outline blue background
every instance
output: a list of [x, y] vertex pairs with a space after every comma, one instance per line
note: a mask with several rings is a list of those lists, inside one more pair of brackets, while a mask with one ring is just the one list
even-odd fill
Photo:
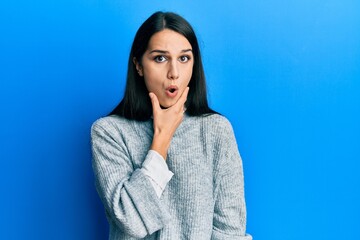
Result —
[[108, 228], [101, 203], [94, 188], [89, 139], [89, 129], [92, 122], [112, 110], [122, 98], [129, 49], [137, 28], [155, 10], [169, 10], [179, 12], [194, 26], [200, 42], [209, 89], [210, 105], [229, 118], [233, 125], [244, 163], [248, 220], [247, 230], [257, 239], [269, 240], [310, 239], [360, 239], [360, 162], [360, 2], [356, 0], [242, 1], [118, 1], [112, 0], [14, 1], [0, 1], [0, 101], [1, 105], [0, 170], [0, 239], [107, 239]]

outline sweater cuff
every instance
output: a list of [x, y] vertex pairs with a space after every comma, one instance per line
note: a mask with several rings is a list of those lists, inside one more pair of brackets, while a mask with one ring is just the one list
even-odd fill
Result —
[[167, 184], [170, 180], [172, 178], [173, 174], [168, 168], [167, 164], [163, 158], [160, 154], [153, 150], [149, 150], [141, 169], [146, 176], [147, 176], [151, 183], [158, 197], [160, 198], [162, 193], [164, 190]]

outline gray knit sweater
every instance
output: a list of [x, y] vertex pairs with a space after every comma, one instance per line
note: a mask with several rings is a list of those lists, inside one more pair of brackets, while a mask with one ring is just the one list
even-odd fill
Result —
[[250, 240], [251, 236], [245, 234], [246, 222], [246, 214], [242, 163], [238, 150], [232, 127], [226, 118], [217, 114], [200, 117], [192, 117], [185, 115], [184, 119], [174, 134], [168, 153], [166, 162], [169, 168], [174, 174], [159, 199], [150, 182], [141, 169], [151, 144], [153, 136], [153, 124], [152, 120], [141, 122], [129, 120], [116, 116], [110, 116], [99, 119], [93, 124], [91, 134], [92, 139], [93, 167], [95, 173], [97, 190], [104, 205], [110, 228], [109, 240], [152, 239], [177, 240], [183, 239], [204, 240], [216, 239], [243, 240]]

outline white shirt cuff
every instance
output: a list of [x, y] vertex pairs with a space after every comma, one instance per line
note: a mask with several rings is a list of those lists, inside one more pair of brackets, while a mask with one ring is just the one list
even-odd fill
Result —
[[169, 171], [168, 167], [165, 161], [161, 155], [157, 152], [153, 150], [149, 150], [141, 169], [146, 176], [147, 176], [151, 183], [158, 197], [160, 198], [167, 184], [170, 180], [174, 174], [170, 171]]

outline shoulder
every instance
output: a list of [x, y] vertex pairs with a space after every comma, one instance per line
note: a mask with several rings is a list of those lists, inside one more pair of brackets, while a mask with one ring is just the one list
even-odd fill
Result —
[[98, 119], [93, 123], [91, 128], [101, 128], [105, 129], [111, 127], [113, 127], [119, 124], [122, 124], [123, 121], [124, 123], [126, 119], [123, 118], [116, 115], [112, 115], [104, 117]]
[[115, 127], [119, 124], [118, 122], [122, 120], [118, 117], [114, 115], [109, 116], [103, 117], [98, 119], [92, 124], [91, 129], [92, 132], [98, 130], [102, 129], [103, 130], [111, 129]]
[[230, 122], [225, 116], [218, 114], [212, 114], [207, 116], [202, 117], [204, 125], [207, 130], [212, 132], [218, 135], [226, 134], [234, 132], [232, 126]]
[[98, 119], [92, 124], [91, 129], [91, 134], [98, 133], [105, 133], [112, 134], [124, 131], [126, 131], [126, 129], [129, 129], [132, 121], [116, 115], [111, 115], [109, 116], [103, 117]]

